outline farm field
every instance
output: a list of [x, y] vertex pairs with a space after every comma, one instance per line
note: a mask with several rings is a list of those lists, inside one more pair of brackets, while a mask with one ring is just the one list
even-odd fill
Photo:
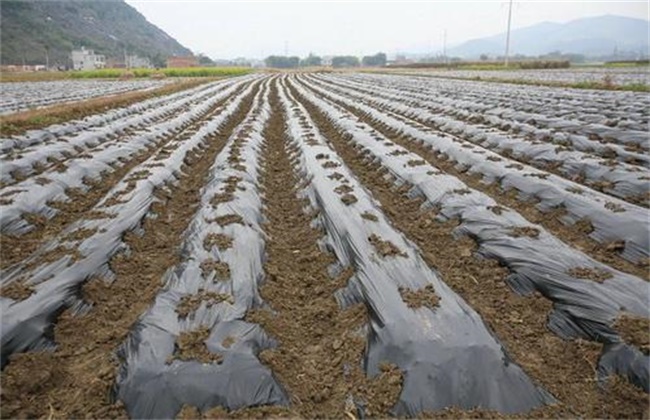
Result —
[[641, 92], [572, 89], [401, 75], [357, 73], [252, 74], [225, 79], [0, 140], [0, 203], [1, 417], [192, 418], [283, 416], [288, 417], [641, 417], [647, 414], [650, 379], [650, 219], [650, 143], [648, 137], [650, 98]]
[[149, 80], [127, 80], [123, 81], [113, 80], [71, 80], [5, 83], [1, 83], [2, 97], [0, 101], [0, 115], [6, 115], [20, 111], [71, 102], [103, 96], [112, 95], [139, 90], [151, 90], [171, 82], [167, 80]]
[[644, 86], [646, 91], [650, 86], [650, 66], [634, 66], [632, 67], [591, 67], [564, 69], [512, 70], [433, 70], [426, 71], [420, 70], [394, 70], [395, 72], [412, 74], [465, 79], [475, 79], [546, 84], [560, 84], [581, 86], [585, 87], [597, 85], [642, 90]]

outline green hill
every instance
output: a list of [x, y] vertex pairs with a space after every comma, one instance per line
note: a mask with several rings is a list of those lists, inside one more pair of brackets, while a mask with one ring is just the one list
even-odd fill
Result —
[[79, 1], [27, 0], [10, 1], [2, 0], [0, 4], [0, 60], [2, 64], [45, 64], [46, 51], [49, 55], [50, 65], [70, 66], [70, 50], [84, 46], [110, 58], [118, 59], [124, 57], [124, 52], [150, 58], [155, 66], [163, 66], [168, 55], [189, 55], [191, 51], [160, 29], [147, 21], [145, 17], [122, 0], [83, 0]]

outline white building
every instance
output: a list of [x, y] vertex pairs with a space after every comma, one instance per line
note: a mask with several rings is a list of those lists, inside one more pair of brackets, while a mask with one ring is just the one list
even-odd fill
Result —
[[149, 58], [145, 57], [140, 57], [136, 55], [127, 55], [126, 58], [126, 63], [125, 63], [127, 68], [151, 68], [153, 67]]
[[105, 67], [106, 64], [105, 55], [95, 54], [93, 50], [88, 50], [83, 47], [79, 50], [73, 50], [71, 53], [71, 57], [73, 64], [73, 70], [88, 70], [101, 69]]

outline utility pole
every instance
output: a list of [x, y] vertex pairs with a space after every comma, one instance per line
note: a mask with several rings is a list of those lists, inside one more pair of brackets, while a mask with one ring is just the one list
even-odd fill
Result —
[[443, 29], [443, 53], [442, 51], [443, 59], [443, 60], [446, 65], [447, 61], [446, 44], [447, 30], [445, 29]]
[[284, 56], [287, 57], [288, 57], [288, 41], [285, 40], [284, 45]]
[[508, 68], [509, 60], [510, 36], [511, 26], [511, 22], [512, 10], [513, 0], [510, 0], [509, 5], [508, 18], [507, 27], [506, 48], [505, 53], [505, 57], [504, 66]]

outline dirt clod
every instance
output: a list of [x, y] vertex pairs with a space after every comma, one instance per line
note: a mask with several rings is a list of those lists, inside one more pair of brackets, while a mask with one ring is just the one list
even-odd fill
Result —
[[577, 278], [584, 279], [589, 279], [601, 283], [605, 280], [613, 277], [612, 273], [603, 269], [598, 268], [582, 267], [576, 267], [568, 270], [567, 273], [572, 276]]
[[423, 288], [418, 290], [414, 290], [402, 287], [399, 288], [399, 292], [402, 298], [409, 308], [418, 308], [424, 306], [433, 309], [438, 306], [440, 298], [436, 294], [433, 285], [429, 284]]
[[402, 251], [390, 241], [381, 239], [380, 237], [375, 234], [373, 234], [367, 239], [375, 248], [379, 255], [383, 257], [396, 256], [407, 257], [406, 253]]

